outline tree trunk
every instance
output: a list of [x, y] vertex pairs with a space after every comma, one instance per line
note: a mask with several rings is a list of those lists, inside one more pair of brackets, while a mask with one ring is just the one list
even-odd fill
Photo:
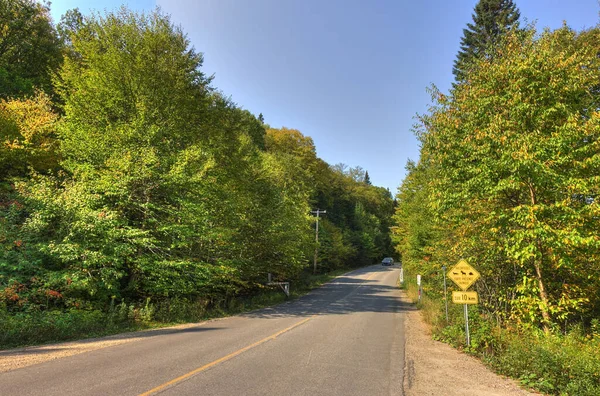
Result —
[[[543, 247], [541, 241], [536, 238], [537, 249], [540, 255], [539, 259], [536, 256], [533, 260], [533, 264], [536, 274], [539, 290], [539, 294], [542, 304], [540, 308], [543, 320], [543, 328], [545, 333], [549, 333], [551, 320], [548, 310], [549, 302], [548, 296], [543, 279], [542, 269], [543, 259]], [[529, 185], [532, 209], [536, 204], [536, 199], [535, 192], [530, 182]]]
[[[541, 299], [542, 303], [541, 311], [543, 320], [543, 328], [545, 333], [549, 333], [551, 320], [548, 310], [548, 296], [543, 280], [542, 272], [541, 270], [542, 258], [538, 259], [534, 259], [534, 266], [538, 283], [540, 299]], [[541, 246], [538, 240], [538, 250]]]

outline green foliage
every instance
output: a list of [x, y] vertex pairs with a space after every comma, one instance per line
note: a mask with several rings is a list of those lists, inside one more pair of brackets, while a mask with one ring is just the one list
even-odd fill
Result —
[[431, 193], [428, 182], [431, 177], [431, 167], [427, 167], [425, 163], [416, 164], [410, 160], [406, 167], [408, 173], [398, 192], [394, 218], [395, 224], [391, 234], [396, 250], [402, 257], [403, 266], [410, 272], [414, 272], [419, 268], [423, 273], [434, 268], [430, 265], [436, 262], [431, 260], [433, 253], [431, 245], [435, 239], [435, 230], [434, 215], [429, 205], [429, 200]]
[[61, 50], [62, 46], [55, 28], [52, 23], [48, 5], [32, 0], [0, 0], [0, 7], [0, 69], [0, 99], [34, 94], [34, 87], [52, 94], [51, 74], [59, 68], [62, 57]]
[[132, 327], [128, 321], [128, 317], [118, 312], [111, 314], [95, 310], [91, 311], [74, 309], [65, 312], [57, 311], [50, 311], [26, 313], [20, 313], [13, 315], [8, 315], [0, 311], [0, 346], [4, 348], [43, 343], [53, 341], [57, 341], [108, 334], [120, 331], [126, 331]]
[[332, 167], [317, 158], [312, 139], [303, 136], [299, 131], [285, 128], [277, 129], [267, 129], [266, 142], [267, 152], [274, 154], [280, 158], [279, 162], [291, 166], [286, 179], [282, 180], [284, 191], [292, 188], [308, 192], [308, 198], [314, 208], [327, 208], [327, 213], [320, 221], [318, 267], [325, 271], [340, 268], [351, 263], [356, 266], [369, 264], [391, 254], [391, 244], [389, 232], [393, 210], [393, 202], [388, 190], [365, 183], [365, 171], [358, 167], [348, 169], [345, 165], [341, 164]]
[[357, 254], [357, 248], [348, 242], [348, 237], [345, 238], [342, 230], [329, 220], [325, 218], [319, 222], [319, 254], [321, 267], [327, 270], [331, 270], [345, 267]]
[[14, 177], [26, 177], [31, 169], [44, 173], [57, 169], [59, 159], [57, 151], [58, 145], [56, 138], [56, 133], [58, 116], [52, 112], [49, 96], [39, 92], [35, 97], [29, 99], [13, 100], [0, 100], [0, 183], [5, 182]]
[[523, 384], [549, 394], [560, 395], [596, 395], [600, 390], [600, 360], [597, 353], [599, 345], [597, 341], [587, 341], [576, 334], [571, 334], [564, 336], [537, 337], [530, 335], [521, 334], [517, 336], [510, 334], [503, 334], [504, 352], [493, 359], [491, 363], [503, 373], [519, 378]]

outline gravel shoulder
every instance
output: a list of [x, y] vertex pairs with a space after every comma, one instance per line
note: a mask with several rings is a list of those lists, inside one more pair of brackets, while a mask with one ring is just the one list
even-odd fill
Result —
[[0, 373], [9, 371], [49, 361], [113, 346], [126, 343], [135, 342], [155, 336], [177, 332], [187, 328], [201, 326], [211, 321], [221, 319], [212, 319], [212, 320], [199, 323], [186, 324], [163, 328], [146, 330], [119, 334], [100, 338], [94, 338], [83, 340], [12, 349], [6, 350], [0, 350]]
[[[540, 395], [522, 389], [516, 381], [496, 374], [489, 369], [479, 360], [463, 353], [446, 344], [432, 339], [429, 328], [423, 320], [418, 310], [407, 310], [405, 314], [405, 327], [406, 335], [404, 388], [406, 396], [424, 396], [428, 395], [463, 396], [513, 396]], [[409, 301], [405, 294], [403, 298]]]

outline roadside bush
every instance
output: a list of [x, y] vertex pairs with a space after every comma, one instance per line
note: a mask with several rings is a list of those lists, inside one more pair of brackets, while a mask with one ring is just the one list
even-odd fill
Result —
[[600, 395], [600, 357], [598, 353], [600, 342], [584, 338], [574, 332], [566, 336], [556, 335], [511, 334], [507, 332], [504, 336], [506, 340], [506, 345], [501, 354], [496, 355], [490, 363], [502, 373], [520, 379], [522, 383], [546, 393], [558, 395]]
[[[243, 296], [232, 296], [227, 299], [200, 297], [193, 299], [182, 297], [175, 297], [154, 301], [148, 298], [143, 302], [133, 303], [122, 302], [116, 303], [114, 297], [106, 310], [88, 309], [51, 310], [47, 311], [32, 310], [25, 312], [10, 312], [0, 300], [0, 349], [101, 336], [180, 323], [198, 322], [210, 318], [219, 317], [274, 305], [285, 301], [286, 297], [279, 289], [264, 287], [255, 290], [255, 294]], [[297, 297], [347, 271], [340, 269], [327, 274], [314, 275], [307, 273], [292, 282], [291, 293], [292, 298]]]
[[203, 299], [192, 300], [185, 298], [177, 297], [160, 301], [154, 305], [154, 319], [159, 322], [166, 323], [178, 323], [199, 321], [206, 317], [207, 311], [208, 301]]
[[66, 340], [78, 338], [91, 337], [128, 330], [133, 325], [127, 320], [121, 320], [117, 317], [97, 310], [90, 311], [76, 310], [70, 310], [65, 312], [59, 311], [49, 311], [9, 314], [5, 312], [0, 314], [0, 349], [25, 345], [29, 345]]

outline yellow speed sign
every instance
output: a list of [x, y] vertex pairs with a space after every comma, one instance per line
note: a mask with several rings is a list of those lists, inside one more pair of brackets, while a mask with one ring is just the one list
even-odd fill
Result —
[[452, 302], [456, 304], [478, 304], [478, 293], [473, 291], [455, 291], [453, 292], [452, 293]]

